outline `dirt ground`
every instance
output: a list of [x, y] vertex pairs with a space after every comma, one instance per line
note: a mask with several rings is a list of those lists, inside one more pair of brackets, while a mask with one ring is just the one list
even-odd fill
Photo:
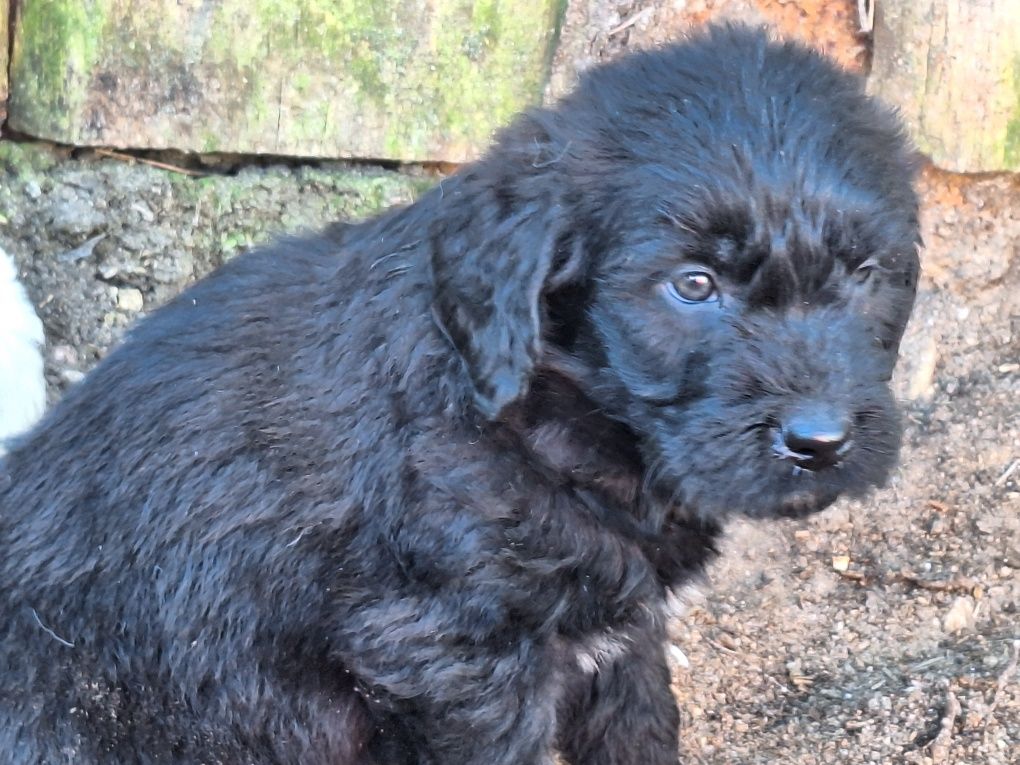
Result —
[[[908, 422], [901, 468], [890, 486], [864, 503], [843, 503], [808, 521], [735, 525], [726, 542], [726, 554], [688, 595], [688, 613], [675, 624], [674, 637], [687, 659], [675, 662], [675, 686], [683, 713], [684, 762], [712, 764], [921, 763], [1020, 764], [1020, 313], [1020, 177], [955, 177], [929, 168], [920, 180], [924, 201], [924, 274], [917, 309], [904, 343], [897, 388]], [[47, 328], [47, 375], [54, 400], [103, 356], [131, 323], [231, 255], [275, 232], [313, 228], [338, 218], [365, 216], [381, 206], [408, 201], [436, 179], [418, 168], [389, 169], [328, 163], [305, 165], [222, 161], [208, 167], [181, 160], [179, 164], [210, 173], [201, 177], [98, 154], [0, 142], [0, 246], [14, 256]], [[721, 9], [766, 18], [838, 55], [847, 66], [867, 66], [867, 39], [857, 32], [856, 2], [611, 2], [572, 3], [550, 94], [560, 93], [577, 70], [629, 48], [657, 42]]]

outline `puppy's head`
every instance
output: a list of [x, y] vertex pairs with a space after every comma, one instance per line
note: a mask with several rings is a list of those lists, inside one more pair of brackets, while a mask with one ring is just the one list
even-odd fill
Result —
[[888, 383], [916, 290], [918, 230], [910, 150], [894, 117], [867, 97], [859, 80], [799, 47], [770, 43], [761, 32], [719, 27], [681, 45], [636, 55], [594, 71], [556, 109], [530, 114], [503, 135], [492, 155], [464, 174], [461, 191], [480, 200], [458, 236], [434, 236], [438, 318], [466, 362], [481, 411], [493, 418], [526, 393], [531, 378], [543, 364], [566, 372], [599, 410], [632, 431], [649, 482], [698, 515], [795, 515], [822, 509], [841, 494], [858, 494], [884, 481], [895, 462], [900, 430]]

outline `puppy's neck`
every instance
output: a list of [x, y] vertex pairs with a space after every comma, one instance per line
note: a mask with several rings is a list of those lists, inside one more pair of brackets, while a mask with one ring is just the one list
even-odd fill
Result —
[[504, 422], [518, 442], [547, 473], [573, 489], [580, 500], [609, 529], [638, 543], [656, 570], [663, 585], [669, 587], [686, 580], [700, 572], [715, 553], [715, 540], [722, 530], [717, 523], [691, 516], [648, 482], [638, 436], [628, 425], [610, 417], [582, 390], [589, 370], [565, 356], [542, 366], [525, 398], [512, 407]]
[[532, 457], [563, 482], [595, 493], [618, 510], [636, 517], [645, 473], [645, 467], [637, 446], [637, 436], [624, 424], [610, 418], [571, 380], [556, 370], [544, 368], [535, 376], [528, 393], [507, 415], [506, 424], [518, 437]]

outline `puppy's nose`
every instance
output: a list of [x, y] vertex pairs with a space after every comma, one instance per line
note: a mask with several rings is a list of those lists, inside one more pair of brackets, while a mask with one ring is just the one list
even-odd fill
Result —
[[836, 465], [850, 445], [850, 428], [846, 417], [832, 408], [821, 405], [803, 407], [789, 414], [781, 426], [782, 441], [785, 448], [783, 456], [793, 461], [803, 469], [815, 471]]

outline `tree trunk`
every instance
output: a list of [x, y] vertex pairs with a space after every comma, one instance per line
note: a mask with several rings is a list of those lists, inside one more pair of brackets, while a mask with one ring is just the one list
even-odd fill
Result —
[[939, 167], [958, 172], [978, 172], [1020, 170], [1020, 0], [877, 0], [874, 36], [874, 57], [869, 86], [871, 91], [900, 110], [916, 143]]

